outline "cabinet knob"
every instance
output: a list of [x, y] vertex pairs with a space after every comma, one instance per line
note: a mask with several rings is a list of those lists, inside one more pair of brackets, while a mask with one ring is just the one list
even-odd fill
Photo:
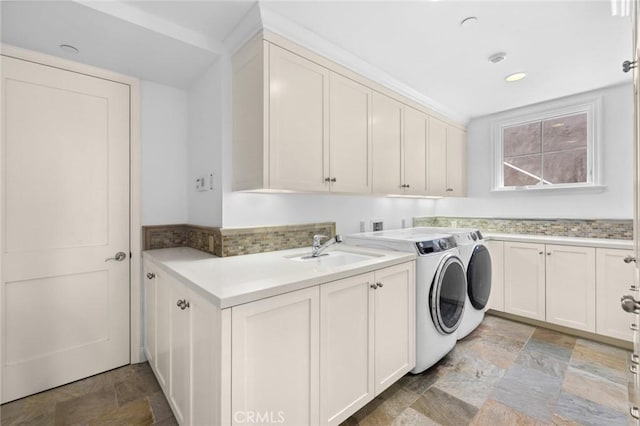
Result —
[[631, 329], [629, 330], [635, 331], [639, 331], [639, 329], [637, 325], [638, 324], [633, 323], [631, 324], [630, 324], [629, 328]]
[[633, 256], [631, 255], [627, 255], [623, 260], [624, 262], [628, 264], [632, 262], [636, 262], [636, 258]]
[[446, 191], [448, 192], [452, 192], [455, 190], [452, 188], [447, 188]]
[[544, 254], [543, 251], [539, 251], [540, 256], [541, 255]]
[[375, 284], [371, 284], [370, 287], [375, 290], [377, 287], [377, 283], [373, 283]]
[[377, 283], [377, 285], [380, 289], [381, 288], [383, 287], [383, 283], [379, 282], [381, 283]]
[[637, 64], [637, 61], [633, 61], [625, 60], [622, 64], [622, 69], [624, 73], [626, 73], [630, 71], [631, 69], [636, 68]]
[[629, 289], [631, 291], [637, 291], [638, 289], [638, 287], [636, 285], [632, 284]]
[[551, 252], [547, 252], [547, 256], [550, 256], [551, 254]]
[[155, 274], [155, 273], [150, 272], [146, 274], [146, 277], [151, 280], [152, 279], [154, 279], [156, 275]]
[[177, 302], [177, 306], [182, 310], [184, 310], [189, 307], [190, 307], [190, 303], [184, 299], [179, 299]]
[[332, 180], [328, 177], [324, 179], [325, 182], [329, 182]]
[[337, 183], [337, 180], [334, 176], [330, 181], [335, 183], [336, 181]]

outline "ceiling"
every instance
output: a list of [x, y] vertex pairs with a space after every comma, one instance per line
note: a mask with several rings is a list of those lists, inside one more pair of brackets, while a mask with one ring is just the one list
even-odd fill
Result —
[[[527, 1], [506, 0], [500, 1], [390, 1], [266, 1], [260, 5], [317, 35], [465, 119], [598, 88], [631, 81], [631, 75], [621, 73], [621, 62], [629, 58], [631, 50], [631, 18], [613, 17], [609, 0]], [[225, 51], [224, 41], [256, 2], [239, 1], [141, 1], [111, 2], [76, 1], [1, 1], [2, 42], [65, 57], [57, 46], [62, 43], [72, 44], [81, 50], [73, 59], [165, 84], [186, 89]], [[518, 83], [505, 83], [504, 76], [517, 71], [528, 71], [528, 77]], [[488, 61], [489, 55], [505, 51], [506, 59], [496, 65]], [[461, 27], [460, 22], [469, 15], [479, 18], [475, 25]]]

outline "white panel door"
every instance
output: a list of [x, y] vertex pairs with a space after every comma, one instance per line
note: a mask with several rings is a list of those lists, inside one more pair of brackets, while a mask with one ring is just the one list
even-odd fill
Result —
[[595, 312], [596, 308], [595, 297], [595, 248], [589, 247], [563, 246], [557, 245], [546, 245], [546, 321], [552, 323], [595, 333]]
[[340, 280], [320, 286], [320, 395], [320, 423], [329, 425], [339, 424], [374, 397], [373, 322], [373, 297], [374, 273], [368, 273]]
[[278, 423], [286, 425], [317, 425], [319, 421], [319, 289], [317, 286], [237, 306], [232, 308], [232, 348], [231, 352], [232, 386], [232, 424], [256, 424], [255, 415], [266, 416], [268, 420], [262, 420], [257, 423]]
[[310, 61], [272, 44], [270, 50], [269, 126], [270, 188], [295, 190], [326, 191], [330, 185], [324, 180], [328, 177], [328, 122], [327, 105], [330, 71]]
[[[2, 213], [2, 262], [3, 266], [2, 297], [3, 333], [2, 397], [5, 402], [127, 364], [129, 357], [129, 86], [73, 72], [2, 56]], [[126, 254], [122, 261], [104, 261], [118, 252]]]
[[544, 244], [504, 242], [504, 304], [505, 312], [545, 321], [545, 265]]
[[620, 308], [620, 299], [621, 295], [629, 293], [634, 283], [635, 266], [634, 262], [624, 263], [625, 257], [634, 255], [633, 250], [611, 249], [597, 248], [596, 253], [596, 333], [628, 341], [633, 341], [633, 331], [629, 328], [634, 318]]
[[377, 287], [374, 291], [374, 325], [375, 395], [379, 394], [394, 383], [415, 366], [415, 292], [414, 263], [405, 263], [380, 270], [375, 272], [375, 280]]
[[405, 106], [403, 113], [403, 127], [404, 131], [403, 136], [402, 168], [404, 191], [405, 194], [424, 195], [427, 191], [427, 183], [426, 168], [427, 156], [428, 116], [421, 112]]
[[378, 93], [374, 92], [372, 109], [373, 113], [372, 121], [373, 177], [373, 192], [381, 194], [399, 194], [403, 192], [401, 186], [401, 153], [402, 129], [401, 125], [402, 109], [401, 104], [393, 99]]
[[372, 191], [371, 180], [371, 136], [370, 119], [372, 90], [349, 79], [332, 72], [330, 76], [329, 127], [329, 133], [330, 171], [329, 175], [332, 192], [368, 193]]

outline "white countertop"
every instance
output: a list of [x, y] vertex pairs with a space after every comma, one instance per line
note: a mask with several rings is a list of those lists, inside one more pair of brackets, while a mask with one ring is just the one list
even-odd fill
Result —
[[625, 249], [633, 249], [633, 240], [607, 239], [588, 238], [570, 237], [550, 236], [515, 234], [483, 233], [485, 240], [493, 240], [517, 242], [526, 242], [546, 244], [553, 244], [579, 246], [602, 248]]
[[186, 247], [151, 250], [143, 252], [143, 257], [152, 261], [166, 272], [195, 288], [217, 306], [222, 309], [328, 282], [414, 260], [417, 256], [412, 253], [391, 251], [354, 247], [343, 244], [329, 248], [326, 252], [337, 251], [375, 256], [369, 259], [348, 265], [338, 266], [324, 266], [315, 259], [304, 261], [297, 261], [288, 258], [309, 254], [310, 248], [304, 248], [230, 257], [220, 258]]

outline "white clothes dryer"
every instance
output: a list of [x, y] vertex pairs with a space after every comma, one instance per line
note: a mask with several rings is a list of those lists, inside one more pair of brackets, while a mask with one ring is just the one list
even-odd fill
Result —
[[411, 373], [420, 373], [435, 364], [453, 348], [457, 340], [456, 332], [461, 322], [466, 298], [466, 277], [463, 263], [459, 256], [459, 251], [454, 238], [450, 235], [437, 234], [431, 235], [413, 235], [409, 229], [373, 232], [349, 235], [345, 239], [345, 244], [402, 251], [415, 252], [418, 256], [416, 262], [416, 365]]
[[459, 249], [461, 258], [465, 267], [467, 283], [467, 298], [462, 321], [457, 332], [458, 340], [465, 337], [478, 327], [484, 318], [484, 314], [486, 310], [490, 295], [492, 274], [491, 259], [488, 249], [479, 230], [470, 228], [421, 227], [417, 227], [411, 232], [415, 235], [427, 235], [435, 233], [444, 233], [453, 235]]

